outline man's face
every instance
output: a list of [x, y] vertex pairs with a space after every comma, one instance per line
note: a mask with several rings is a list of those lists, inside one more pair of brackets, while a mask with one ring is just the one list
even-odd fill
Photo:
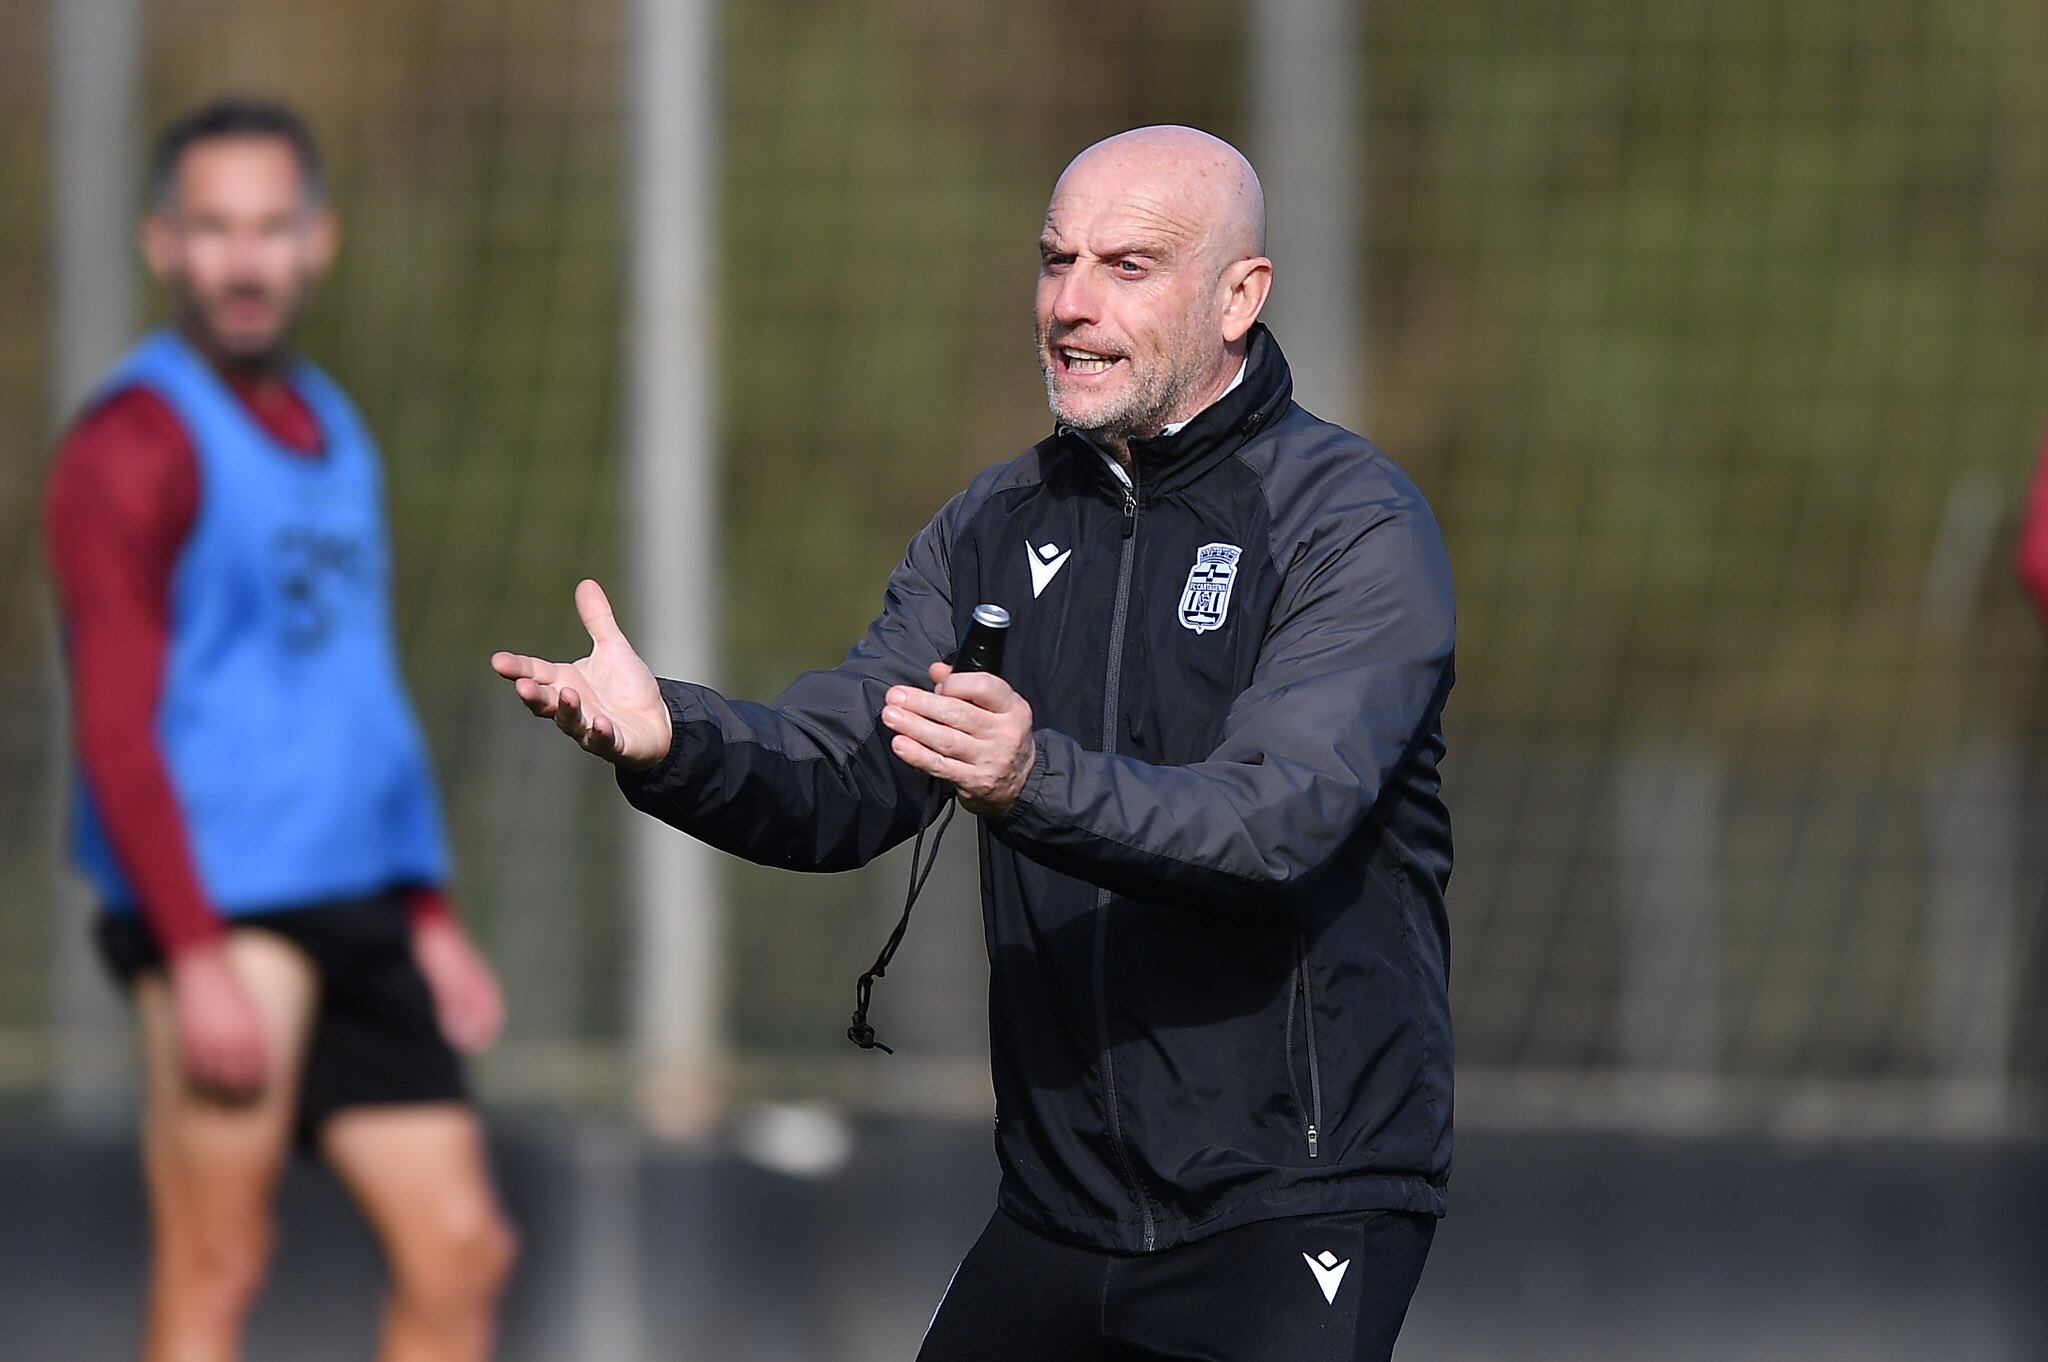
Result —
[[286, 342], [315, 282], [326, 273], [336, 248], [333, 216], [308, 200], [302, 168], [291, 145], [281, 137], [239, 136], [204, 140], [189, 146], [181, 157], [171, 198], [153, 212], [144, 227], [144, 251], [154, 274], [174, 292], [182, 319], [220, 358], [233, 362], [258, 362], [273, 356]]
[[1056, 188], [1040, 243], [1041, 264], [1035, 299], [1036, 346], [1052, 412], [1057, 422], [1117, 440], [1154, 435], [1194, 396], [1212, 384], [1225, 354], [1218, 272], [1204, 247], [1204, 232], [1171, 197], [1103, 171], [1077, 167]]

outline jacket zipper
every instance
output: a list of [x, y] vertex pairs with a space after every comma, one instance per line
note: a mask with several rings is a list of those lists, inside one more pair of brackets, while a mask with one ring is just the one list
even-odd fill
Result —
[[1297, 937], [1297, 964], [1304, 1019], [1304, 1034], [1309, 1071], [1310, 1103], [1306, 1124], [1307, 1156], [1312, 1160], [1318, 1157], [1318, 1130], [1323, 1121], [1320, 1077], [1313, 1016], [1314, 1002], [1305, 940]]
[[[1142, 1249], [1150, 1253], [1156, 1246], [1156, 1229], [1149, 1201], [1132, 1167], [1122, 1138], [1113, 1055], [1110, 1041], [1104, 977], [1110, 891], [1100, 890], [1096, 901], [1094, 955], [1094, 996], [1109, 1138], [1124, 1180], [1141, 1213]], [[1116, 749], [1121, 665], [1130, 583], [1135, 554], [1135, 530], [1139, 506], [1135, 485], [1122, 480], [1122, 546], [1107, 661], [1103, 721], [1103, 751], [1112, 754]]]

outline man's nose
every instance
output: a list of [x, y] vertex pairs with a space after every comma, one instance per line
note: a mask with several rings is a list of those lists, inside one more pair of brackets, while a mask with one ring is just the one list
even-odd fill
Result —
[[228, 258], [235, 268], [243, 272], [260, 274], [273, 265], [297, 239], [291, 231], [268, 225], [255, 225], [229, 233]]
[[239, 286], [259, 276], [263, 258], [263, 243], [259, 236], [247, 233], [237, 233], [229, 238], [225, 261], [231, 284]]
[[1087, 268], [1076, 263], [1061, 279], [1053, 303], [1053, 317], [1055, 321], [1069, 326], [1092, 322], [1098, 319], [1098, 295], [1089, 276]]

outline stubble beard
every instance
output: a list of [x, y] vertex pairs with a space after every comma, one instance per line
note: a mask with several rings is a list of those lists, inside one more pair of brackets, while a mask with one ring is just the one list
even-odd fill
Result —
[[1123, 393], [1107, 407], [1090, 413], [1078, 413], [1062, 404], [1056, 365], [1044, 332], [1034, 323], [1037, 357], [1046, 390], [1048, 406], [1056, 423], [1076, 429], [1114, 450], [1125, 450], [1132, 439], [1156, 437], [1176, 412], [1184, 407], [1204, 380], [1198, 338], [1211, 319], [1191, 314], [1169, 337], [1167, 349], [1142, 370], [1129, 358], [1133, 371]]
[[216, 362], [237, 372], [260, 373], [276, 368], [290, 351], [307, 295], [303, 290], [284, 296], [271, 295], [278, 319], [271, 333], [255, 345], [244, 342], [231, 343], [212, 319], [215, 309], [226, 300], [203, 298], [188, 282], [178, 281], [175, 291], [184, 327], [197, 338]]

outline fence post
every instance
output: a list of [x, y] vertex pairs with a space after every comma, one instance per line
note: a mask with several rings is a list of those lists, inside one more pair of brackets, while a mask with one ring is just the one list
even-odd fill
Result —
[[1356, 429], [1363, 420], [1366, 385], [1358, 319], [1364, 314], [1363, 264], [1366, 167], [1360, 85], [1365, 6], [1362, 0], [1254, 0], [1249, 19], [1253, 156], [1265, 190], [1269, 217], [1268, 253], [1274, 261], [1275, 289], [1268, 315], [1286, 348], [1298, 396], [1317, 415]]
[[[714, 679], [720, 574], [716, 532], [718, 424], [714, 356], [717, 332], [714, 292], [717, 109], [716, 6], [709, 0], [634, 0], [626, 57], [632, 143], [628, 169], [630, 253], [626, 305], [626, 567], [631, 587], [627, 623], [644, 655], [660, 674], [700, 681]], [[627, 815], [636, 930], [633, 939], [631, 1031], [640, 1115], [650, 1132], [680, 1139], [700, 1134], [715, 1121], [721, 1100], [722, 956], [720, 885], [713, 851], [649, 819]]]
[[[62, 0], [49, 6], [51, 27], [52, 305], [52, 426], [61, 425], [132, 340], [136, 322], [135, 187], [140, 175], [135, 139], [141, 22], [137, 0]], [[71, 1130], [106, 1131], [123, 1122], [129, 1109], [129, 1025], [119, 999], [95, 966], [88, 931], [90, 904], [69, 876], [53, 869], [47, 907], [52, 914], [53, 1032], [51, 1081], [58, 1121]], [[63, 810], [68, 801], [68, 701], [53, 627], [46, 671], [50, 722], [46, 809]]]
[[1968, 1126], [1997, 1126], [2006, 1119], [2013, 1021], [2015, 909], [2018, 891], [2020, 768], [2015, 744], [2010, 735], [1993, 734], [1967, 740], [1938, 754], [1930, 765], [1927, 790], [1930, 851], [1929, 924], [1930, 993], [1936, 1072], [1950, 1090], [1941, 1102], [1944, 1119]]
[[1719, 1050], [1719, 954], [1717, 858], [1722, 818], [1722, 778], [1714, 756], [1702, 748], [1648, 742], [1631, 750], [1623, 759], [1617, 782], [1623, 937], [1617, 1047], [1624, 1064], [1633, 1069], [1677, 1076], [1711, 1077]]

